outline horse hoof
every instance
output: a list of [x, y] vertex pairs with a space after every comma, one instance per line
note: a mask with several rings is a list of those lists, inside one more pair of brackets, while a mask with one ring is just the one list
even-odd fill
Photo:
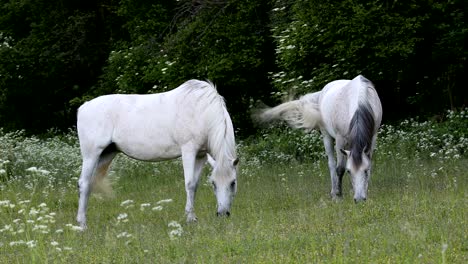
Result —
[[342, 195], [340, 194], [331, 194], [331, 199], [336, 202], [342, 201]]
[[198, 218], [195, 216], [188, 216], [187, 219], [187, 223], [194, 223], [198, 222]]

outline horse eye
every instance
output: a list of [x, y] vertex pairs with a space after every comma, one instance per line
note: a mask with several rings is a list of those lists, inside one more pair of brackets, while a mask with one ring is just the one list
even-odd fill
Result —
[[233, 191], [236, 185], [236, 180], [235, 180], [231, 182], [230, 187]]
[[214, 190], [216, 191], [217, 188], [215, 182], [211, 182]]

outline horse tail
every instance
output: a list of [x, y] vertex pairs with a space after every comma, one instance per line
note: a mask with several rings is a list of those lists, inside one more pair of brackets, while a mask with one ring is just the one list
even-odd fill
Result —
[[102, 195], [106, 197], [113, 198], [114, 196], [114, 192], [112, 186], [112, 184], [108, 177], [105, 177], [105, 175], [97, 175], [94, 179], [92, 183], [92, 188], [93, 192], [102, 194]]
[[254, 120], [261, 123], [266, 123], [274, 121], [281, 120], [286, 121], [291, 127], [295, 128], [299, 128], [308, 130], [312, 130], [319, 127], [321, 121], [321, 117], [318, 105], [317, 103], [304, 100], [301, 99], [297, 100], [289, 101], [272, 108], [266, 108], [258, 110], [253, 116]]

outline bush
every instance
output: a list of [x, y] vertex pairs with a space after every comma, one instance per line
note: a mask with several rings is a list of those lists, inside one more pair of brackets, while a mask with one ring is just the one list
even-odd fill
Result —
[[[416, 159], [432, 159], [449, 160], [467, 157], [468, 139], [468, 108], [460, 111], [447, 111], [441, 120], [418, 121], [418, 118], [406, 119], [395, 125], [383, 124], [379, 131], [376, 152], [381, 157], [391, 157], [411, 160]], [[259, 134], [241, 142], [239, 151], [245, 160], [258, 163], [286, 163], [296, 160], [302, 162], [318, 161], [326, 158], [322, 140], [319, 132], [306, 133], [300, 130], [292, 129], [284, 125], [278, 125], [260, 130]]]

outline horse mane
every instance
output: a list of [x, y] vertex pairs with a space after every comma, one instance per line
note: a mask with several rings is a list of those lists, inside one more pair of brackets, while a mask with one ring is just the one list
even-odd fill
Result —
[[[375, 129], [375, 121], [372, 107], [368, 101], [361, 97], [358, 103], [358, 106], [351, 120], [349, 128], [349, 132], [351, 143], [351, 155], [356, 167], [362, 164], [362, 153], [365, 152], [367, 153], [371, 148], [372, 144], [372, 140]], [[366, 90], [373, 87], [371, 82], [365, 78], [361, 76], [360, 80], [363, 85], [362, 88]], [[367, 97], [367, 92], [362, 95]]]
[[231, 119], [227, 111], [224, 98], [218, 93], [215, 85], [210, 81], [190, 80], [186, 82], [187, 86], [187, 94], [197, 91], [201, 92], [197, 97], [200, 106], [200, 110], [208, 116], [207, 120], [207, 124], [209, 132], [208, 141], [208, 150], [218, 164], [227, 164], [226, 161], [236, 160], [234, 131]]

